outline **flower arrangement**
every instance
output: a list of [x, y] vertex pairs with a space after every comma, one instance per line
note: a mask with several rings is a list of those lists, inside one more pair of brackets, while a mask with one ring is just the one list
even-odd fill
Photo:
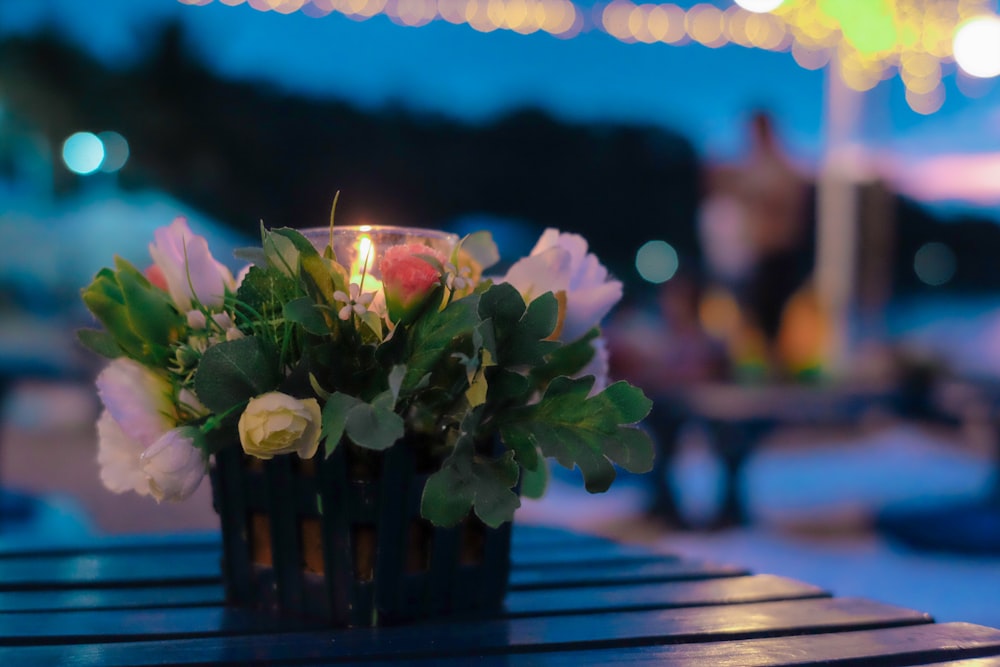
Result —
[[[544, 491], [550, 457], [568, 468], [578, 467], [589, 492], [605, 491], [615, 478], [615, 464], [635, 473], [651, 469], [653, 452], [649, 437], [636, 426], [652, 405], [640, 390], [621, 381], [606, 386], [607, 359], [597, 325], [621, 297], [622, 283], [611, 279], [581, 236], [546, 230], [529, 256], [515, 262], [505, 276], [490, 280], [483, 274], [500, 259], [488, 232], [469, 235], [445, 251], [417, 242], [383, 247], [377, 264], [364, 260], [359, 268], [337, 258], [335, 238], [342, 226], [307, 234], [288, 228], [262, 230], [262, 246], [236, 253], [252, 263], [236, 277], [210, 254], [207, 242], [179, 219], [155, 232], [150, 265], [144, 272], [119, 257], [82, 292], [84, 302], [104, 328], [81, 330], [81, 341], [111, 360], [96, 381], [104, 409], [98, 421], [100, 479], [112, 492], [132, 491], [162, 500], [180, 500], [192, 494], [206, 473], [212, 454], [237, 445], [251, 458], [330, 456], [339, 448], [380, 451], [393, 447], [406, 435], [419, 439], [434, 467], [423, 491], [420, 513], [437, 526], [454, 526], [471, 511], [490, 527], [511, 520], [522, 495], [537, 496]], [[489, 439], [502, 444], [500, 455], [486, 455], [478, 444]]]

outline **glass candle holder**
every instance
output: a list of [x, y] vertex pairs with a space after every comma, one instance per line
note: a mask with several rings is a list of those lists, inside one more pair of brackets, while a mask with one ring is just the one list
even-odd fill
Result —
[[428, 246], [449, 257], [459, 241], [458, 235], [438, 230], [386, 225], [360, 225], [310, 228], [299, 231], [322, 253], [328, 245], [332, 247], [338, 262], [349, 270], [351, 283], [359, 284], [362, 293], [376, 291], [381, 288], [380, 260], [386, 248], [398, 245], [416, 243]]

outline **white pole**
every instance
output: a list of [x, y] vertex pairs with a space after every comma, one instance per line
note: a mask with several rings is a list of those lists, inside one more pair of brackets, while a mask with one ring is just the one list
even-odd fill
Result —
[[827, 79], [825, 107], [825, 150], [820, 162], [817, 184], [817, 218], [816, 287], [819, 300], [830, 321], [829, 346], [826, 357], [826, 365], [833, 377], [842, 377], [850, 371], [853, 309], [856, 288], [858, 231], [856, 175], [851, 172], [858, 166], [852, 155], [852, 145], [862, 105], [862, 94], [849, 88], [842, 79], [838, 57], [834, 55], [826, 70]]

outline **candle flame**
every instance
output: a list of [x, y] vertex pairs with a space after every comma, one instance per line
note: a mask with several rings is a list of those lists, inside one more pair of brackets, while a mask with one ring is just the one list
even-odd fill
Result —
[[[379, 291], [382, 286], [381, 281], [372, 274], [375, 261], [376, 249], [369, 235], [365, 234], [360, 236], [356, 244], [357, 254], [351, 270], [351, 282], [359, 285], [361, 293]], [[360, 228], [364, 231], [370, 226]]]

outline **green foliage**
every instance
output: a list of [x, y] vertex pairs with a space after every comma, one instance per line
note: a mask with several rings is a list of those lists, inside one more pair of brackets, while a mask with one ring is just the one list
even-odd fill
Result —
[[258, 337], [250, 336], [245, 338], [220, 343], [211, 347], [203, 354], [194, 379], [194, 386], [197, 396], [206, 407], [216, 413], [224, 413], [256, 396], [275, 390], [281, 378], [276, 357]]
[[93, 329], [81, 329], [76, 332], [78, 340], [90, 350], [108, 359], [114, 359], [122, 356], [126, 353], [112, 335], [106, 331]]
[[519, 496], [512, 490], [518, 481], [519, 469], [512, 452], [508, 451], [495, 459], [477, 454], [472, 440], [464, 437], [456, 446], [453, 453], [443, 463], [441, 469], [428, 478], [421, 500], [421, 514], [437, 525], [454, 526], [466, 516], [471, 508], [486, 525], [494, 527], [512, 519], [515, 511], [520, 505]]
[[484, 230], [472, 233], [463, 238], [459, 246], [459, 251], [463, 251], [477, 264], [481, 270], [485, 270], [495, 265], [500, 259], [499, 252], [490, 232]]
[[345, 433], [357, 446], [377, 451], [387, 449], [404, 435], [404, 423], [401, 417], [392, 410], [391, 395], [389, 403], [377, 401], [368, 403], [349, 395], [338, 392], [331, 395], [324, 407], [321, 437], [325, 439], [328, 457], [333, 452]]
[[559, 342], [544, 340], [552, 334], [558, 319], [558, 304], [556, 298], [550, 293], [543, 294], [534, 300], [526, 307], [521, 296], [514, 287], [506, 283], [500, 283], [491, 286], [481, 297], [479, 315], [484, 320], [492, 320], [495, 344], [495, 349], [489, 350], [499, 365], [507, 367], [529, 366], [541, 364], [547, 355], [559, 347]]
[[402, 383], [401, 392], [404, 396], [416, 390], [425, 377], [437, 370], [443, 358], [462, 347], [463, 343], [471, 340], [471, 332], [479, 322], [477, 311], [479, 295], [471, 295], [452, 302], [442, 310], [426, 312], [425, 316], [413, 324], [409, 334], [410, 353], [407, 363], [407, 370]]
[[106, 356], [115, 352], [112, 340], [124, 354], [150, 366], [165, 366], [171, 355], [170, 344], [179, 337], [184, 321], [166, 292], [155, 287], [133, 266], [125, 260], [116, 257], [114, 270], [106, 268], [101, 270], [92, 282], [82, 293], [83, 302], [102, 324], [110, 339], [99, 340], [92, 334], [86, 334], [80, 339], [98, 345], [98, 351]]
[[587, 397], [593, 385], [593, 378], [572, 379], [561, 377], [551, 382], [539, 403], [513, 410], [503, 420], [501, 431], [504, 442], [521, 456], [538, 445], [543, 455], [554, 458], [566, 468], [580, 467], [587, 491], [594, 493], [607, 490], [615, 477], [614, 462], [631, 472], [646, 472], [652, 468], [653, 447], [648, 435], [631, 425], [645, 417], [651, 409], [651, 402], [637, 389], [621, 382], [613, 384], [595, 396]]

